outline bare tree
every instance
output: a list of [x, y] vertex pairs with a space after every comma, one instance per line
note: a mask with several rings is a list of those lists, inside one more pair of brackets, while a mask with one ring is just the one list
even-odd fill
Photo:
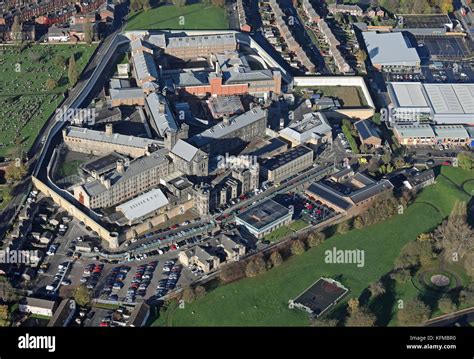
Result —
[[400, 309], [397, 314], [398, 324], [402, 326], [416, 326], [421, 324], [430, 318], [431, 312], [430, 308], [421, 301], [415, 298], [405, 303], [404, 308]]
[[380, 281], [376, 281], [378, 282], [371, 283], [369, 286], [369, 291], [370, 291], [372, 296], [375, 297], [381, 295], [385, 293], [385, 288], [382, 282]]

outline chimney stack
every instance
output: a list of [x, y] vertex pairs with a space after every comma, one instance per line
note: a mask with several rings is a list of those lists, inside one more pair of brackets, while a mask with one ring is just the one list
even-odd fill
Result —
[[105, 131], [106, 135], [107, 135], [111, 136], [113, 133], [113, 124], [109, 123], [105, 125]]
[[123, 159], [118, 159], [116, 163], [116, 169], [119, 174], [123, 174], [125, 172], [124, 163]]
[[226, 127], [227, 126], [230, 124], [230, 117], [228, 115], [224, 115], [223, 118], [223, 123]]

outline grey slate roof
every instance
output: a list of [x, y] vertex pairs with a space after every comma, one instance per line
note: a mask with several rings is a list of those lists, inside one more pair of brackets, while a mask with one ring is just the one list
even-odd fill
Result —
[[301, 142], [307, 142], [313, 138], [317, 139], [318, 138], [323, 137], [327, 134], [332, 131], [331, 127], [327, 121], [326, 117], [320, 112], [314, 113], [308, 113], [303, 115], [303, 119], [294, 123], [279, 132]]
[[374, 184], [366, 186], [355, 192], [350, 196], [351, 200], [356, 204], [360, 202], [370, 198], [384, 191], [389, 189], [393, 189], [393, 185], [389, 180], [384, 179]]
[[205, 71], [187, 71], [171, 75], [173, 81], [178, 87], [191, 86], [195, 86], [204, 85], [209, 83], [209, 73]]
[[151, 113], [152, 120], [160, 135], [163, 137], [166, 131], [170, 130], [174, 131], [178, 131], [178, 126], [169, 105], [167, 99], [163, 95], [156, 93], [151, 93], [146, 97], [146, 101]]
[[379, 132], [378, 130], [372, 121], [368, 120], [361, 120], [357, 122], [356, 121], [355, 126], [361, 138], [365, 140], [371, 138], [371, 137], [380, 138]]
[[270, 170], [274, 170], [310, 152], [314, 152], [311, 149], [302, 145], [292, 148], [287, 151], [277, 155], [269, 159], [262, 162], [260, 167]]
[[138, 79], [138, 80], [142, 81], [146, 78], [151, 76], [155, 79], [159, 78], [158, 77], [158, 72], [152, 55], [146, 52], [141, 51], [134, 54], [132, 58], [134, 66]]
[[342, 195], [338, 192], [332, 188], [320, 182], [317, 182], [312, 184], [308, 187], [308, 191], [312, 193], [342, 209], [346, 211], [352, 207], [352, 203], [351, 203]]
[[194, 36], [169, 36], [167, 39], [167, 43], [166, 48], [180, 48], [193, 46], [198, 47], [212, 47], [218, 45], [223, 46], [232, 45], [236, 45], [235, 33], [229, 34], [202, 35]]
[[173, 153], [182, 158], [187, 162], [191, 161], [199, 150], [198, 148], [192, 145], [181, 139], [179, 139], [175, 145], [172, 150], [172, 154]]
[[247, 126], [262, 119], [262, 118], [267, 116], [267, 112], [260, 107], [256, 107], [251, 110], [239, 115], [232, 118], [229, 125], [225, 125], [224, 123], [220, 123], [205, 131], [201, 133], [190, 138], [190, 142], [194, 144], [199, 147], [204, 146], [213, 141], [217, 139], [222, 138], [231, 133], [239, 129]]
[[127, 99], [140, 99], [144, 97], [143, 89], [139, 88], [116, 88], [110, 90], [110, 95], [112, 100]]
[[[146, 171], [161, 164], [171, 162], [167, 156], [169, 154], [169, 150], [165, 149], [161, 149], [152, 153], [151, 155], [138, 158], [130, 162], [124, 173], [121, 174], [114, 170], [105, 176], [111, 181], [111, 186], [116, 185], [122, 181], [125, 181]], [[95, 196], [107, 190], [107, 188], [103, 185], [99, 179], [97, 179], [83, 185], [84, 190], [91, 196]]]
[[66, 131], [67, 135], [70, 137], [108, 143], [116, 145], [120, 145], [138, 148], [144, 148], [150, 145], [159, 145], [159, 141], [151, 139], [126, 135], [115, 133], [111, 135], [107, 135], [106, 132], [98, 131], [86, 128], [79, 127], [69, 126]]

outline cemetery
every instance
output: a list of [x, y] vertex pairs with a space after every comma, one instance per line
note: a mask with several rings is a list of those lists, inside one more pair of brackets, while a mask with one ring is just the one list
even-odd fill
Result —
[[0, 47], [0, 157], [7, 157], [18, 156], [20, 152], [25, 152], [29, 149], [45, 122], [54, 112], [63, 99], [65, 93], [69, 87], [68, 72], [68, 65], [70, 57], [74, 55], [77, 69], [79, 73], [83, 70], [95, 49], [95, 45], [71, 45], [65, 44], [57, 45], [33, 44], [24, 49], [14, 46], [6, 46]]

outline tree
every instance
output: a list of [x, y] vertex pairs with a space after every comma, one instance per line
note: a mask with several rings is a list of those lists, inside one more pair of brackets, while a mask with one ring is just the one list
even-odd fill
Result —
[[369, 286], [369, 290], [372, 296], [375, 297], [376, 297], [385, 293], [385, 288], [382, 282], [380, 281], [376, 281], [378, 282], [371, 283]]
[[293, 255], [300, 255], [304, 253], [305, 251], [305, 247], [302, 241], [300, 240], [294, 240], [292, 243], [290, 248], [292, 256]]
[[362, 63], [361, 64], [365, 62], [367, 58], [367, 53], [363, 49], [359, 49], [357, 52], [356, 56], [358, 63]]
[[431, 241], [420, 241], [416, 240], [408, 243], [403, 247], [399, 256], [395, 261], [395, 268], [400, 268], [404, 269], [415, 268], [429, 264], [435, 257]]
[[77, 82], [79, 77], [77, 66], [76, 64], [74, 55], [71, 55], [68, 66], [68, 73], [69, 83], [72, 88]]
[[0, 327], [7, 327], [10, 325], [9, 316], [9, 309], [8, 305], [0, 305]]
[[335, 16], [334, 17], [337, 22], [341, 23], [343, 21], [343, 17], [344, 17], [342, 13], [337, 13], [333, 15]]
[[240, 261], [241, 262], [236, 262], [225, 265], [219, 274], [219, 279], [224, 283], [229, 283], [242, 278], [246, 275], [245, 270], [245, 265], [244, 263]]
[[308, 247], [311, 248], [315, 247], [322, 243], [326, 238], [325, 234], [322, 232], [312, 232], [308, 235], [306, 242]]
[[86, 22], [84, 25], [84, 40], [87, 44], [91, 44], [94, 38], [93, 27], [91, 23], [90, 22]]
[[474, 306], [474, 283], [471, 283], [462, 290], [459, 295], [459, 303], [464, 305], [465, 306], [469, 307]]
[[26, 175], [27, 171], [25, 166], [21, 163], [18, 164], [14, 163], [16, 164], [11, 164], [5, 168], [5, 180], [9, 183], [13, 183], [19, 181]]
[[211, 0], [212, 5], [218, 7], [224, 7], [225, 3], [225, 0]]
[[399, 283], [406, 283], [411, 279], [411, 275], [409, 270], [405, 269], [398, 269], [400, 270], [396, 270], [390, 273], [390, 278], [395, 281]]
[[381, 114], [378, 112], [373, 115], [372, 120], [375, 124], [380, 125], [381, 125]]
[[283, 263], [283, 259], [279, 251], [275, 251], [270, 254], [270, 258], [269, 259], [273, 267], [276, 267], [282, 264]]
[[456, 304], [449, 298], [447, 297], [443, 297], [439, 299], [438, 304], [438, 308], [445, 314], [454, 312], [457, 308]]
[[65, 68], [67, 64], [67, 60], [61, 55], [57, 55], [54, 61], [54, 62], [58, 67]]
[[458, 162], [458, 166], [463, 169], [469, 171], [474, 170], [474, 153], [470, 152], [460, 152], [457, 157]]
[[440, 6], [441, 12], [447, 14], [453, 12], [453, 4], [452, 0], [442, 0]]
[[192, 303], [196, 298], [196, 294], [194, 290], [190, 287], [188, 286], [184, 288], [181, 294], [181, 300], [182, 300], [186, 303]]
[[351, 227], [349, 221], [345, 221], [340, 223], [339, 223], [337, 227], [337, 232], [341, 234], [344, 234], [350, 231]]
[[356, 216], [354, 220], [353, 225], [355, 229], [361, 229], [365, 227], [365, 224], [363, 218], [360, 216]]
[[258, 257], [248, 262], [247, 267], [246, 265], [245, 273], [247, 277], [254, 277], [265, 272], [267, 268], [266, 267], [266, 263], [262, 257]]
[[400, 169], [405, 167], [406, 165], [406, 164], [405, 160], [401, 157], [398, 157], [394, 159], [394, 165], [396, 169]]
[[353, 311], [349, 315], [346, 320], [346, 327], [373, 327], [376, 321], [376, 317], [368, 308], [364, 306], [365, 307], [357, 307], [357, 310]]
[[19, 17], [17, 14], [14, 18], [11, 30], [12, 35], [12, 39], [15, 44], [15, 45], [19, 46], [21, 44], [22, 40], [22, 30]]
[[81, 306], [86, 306], [90, 303], [91, 299], [91, 294], [90, 292], [85, 285], [80, 285], [75, 289], [74, 294], [74, 298], [77, 304]]
[[139, 1], [137, 0], [131, 0], [130, 5], [130, 7], [133, 12], [138, 12], [136, 11], [140, 10], [141, 6]]
[[6, 190], [8, 191], [4, 191], [1, 193], [0, 202], [1, 203], [8, 203], [10, 202], [12, 198], [12, 194], [11, 194], [10, 190]]
[[449, 261], [457, 261], [462, 258], [467, 253], [474, 250], [474, 231], [467, 222], [467, 207], [466, 202], [455, 201], [456, 202], [448, 219], [444, 220], [434, 231], [434, 238], [436, 247], [443, 251], [444, 257]]
[[332, 319], [319, 318], [315, 319], [312, 319], [310, 322], [310, 326], [315, 327], [336, 327], [338, 324], [338, 320], [336, 319]]
[[48, 91], [52, 91], [53, 90], [58, 86], [58, 82], [55, 80], [51, 78], [50, 78], [46, 81], [45, 86]]
[[177, 7], [184, 7], [186, 4], [186, 0], [172, 0], [173, 5]]
[[0, 277], [0, 299], [6, 302], [13, 301], [17, 301], [19, 296], [18, 294], [19, 294], [17, 290], [13, 287], [9, 281], [5, 278]]
[[359, 310], [359, 300], [356, 298], [350, 298], [348, 302], [348, 313], [351, 314]]
[[198, 285], [194, 290], [196, 298], [197, 299], [199, 299], [205, 296], [207, 292], [204, 286]]
[[402, 326], [416, 326], [421, 324], [429, 319], [431, 314], [430, 308], [421, 301], [416, 298], [406, 302], [403, 308], [399, 310], [397, 314], [398, 324]]
[[386, 151], [381, 157], [381, 159], [384, 165], [385, 164], [389, 164], [391, 162], [392, 158], [390, 152]]
[[369, 162], [368, 167], [368, 171], [373, 174], [379, 171], [380, 166], [380, 162], [379, 161], [376, 157], [372, 157]]
[[28, 54], [28, 58], [29, 58], [31, 62], [38, 62], [40, 61], [42, 57], [40, 53], [33, 51], [32, 51]]
[[150, 9], [151, 9], [151, 5], [150, 0], [140, 0], [141, 5], [144, 10], [147, 11]]

